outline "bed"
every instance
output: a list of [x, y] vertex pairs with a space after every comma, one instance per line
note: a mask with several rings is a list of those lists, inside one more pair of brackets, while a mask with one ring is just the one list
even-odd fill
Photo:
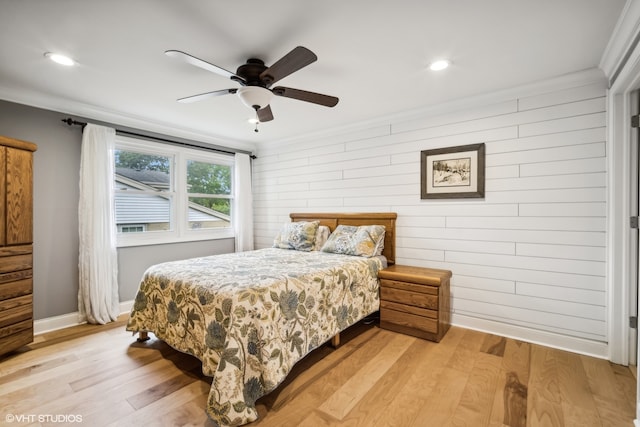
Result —
[[[291, 222], [282, 227], [328, 227], [332, 239], [346, 229], [364, 231], [385, 227], [376, 256], [359, 256], [328, 249], [331, 245], [310, 249], [294, 250], [277, 247], [163, 263], [150, 267], [143, 276], [126, 329], [145, 339], [149, 331], [179, 351], [193, 355], [201, 361], [203, 374], [213, 377], [206, 410], [210, 418], [221, 426], [237, 426], [257, 420], [256, 400], [275, 389], [285, 378], [295, 364], [311, 351], [328, 341], [339, 346], [339, 333], [379, 309], [379, 282], [376, 273], [386, 265], [395, 263], [395, 213], [291, 213]], [[281, 233], [276, 237], [274, 245], [278, 244]]]

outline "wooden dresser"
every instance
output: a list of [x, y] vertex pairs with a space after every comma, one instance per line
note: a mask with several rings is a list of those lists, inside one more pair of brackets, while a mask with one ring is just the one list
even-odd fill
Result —
[[33, 300], [32, 296], [33, 280], [33, 190], [33, 153], [37, 148], [36, 144], [0, 136], [0, 355], [13, 351], [33, 341]]
[[451, 271], [445, 270], [398, 265], [393, 265], [380, 271], [378, 275], [381, 281], [380, 296], [380, 327], [433, 341], [439, 342], [450, 327], [450, 283]]

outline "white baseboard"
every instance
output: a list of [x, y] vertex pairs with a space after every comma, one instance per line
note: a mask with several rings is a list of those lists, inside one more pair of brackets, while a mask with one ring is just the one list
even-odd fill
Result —
[[476, 318], [453, 313], [452, 316], [452, 325], [459, 326], [463, 328], [476, 330], [518, 340], [586, 355], [603, 359], [608, 359], [608, 347], [607, 343], [596, 342], [581, 338], [567, 336], [550, 332], [535, 330], [519, 326], [506, 324], [489, 320]]
[[128, 314], [130, 313], [134, 303], [134, 300], [130, 300], [130, 301], [121, 302], [120, 305], [120, 313], [123, 314]]
[[[523, 327], [496, 322], [488, 320], [470, 317], [453, 313], [452, 318], [452, 324], [467, 329], [471, 329], [550, 347], [604, 359], [608, 358], [608, 348], [606, 343], [600, 343], [578, 338], [542, 331], [538, 331]], [[87, 322], [81, 320], [78, 312], [33, 321], [35, 335], [82, 324]], [[134, 301], [131, 300], [120, 303], [120, 314], [130, 313]]]
[[634, 421], [634, 426], [636, 427], [640, 427], [640, 420], [636, 419]]
[[[81, 325], [87, 322], [81, 318], [79, 312], [66, 314], [37, 320], [34, 321], [34, 335], [37, 335], [73, 326]], [[131, 301], [120, 302], [119, 309], [121, 314], [129, 313], [133, 305], [134, 301], [132, 299]]]

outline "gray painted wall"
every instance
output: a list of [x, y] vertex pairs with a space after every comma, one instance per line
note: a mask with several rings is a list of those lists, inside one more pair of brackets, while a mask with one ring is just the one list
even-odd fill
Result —
[[[78, 126], [70, 127], [60, 120], [69, 116], [62, 113], [32, 107], [0, 100], [0, 135], [28, 141], [39, 145], [34, 157], [34, 316], [36, 320], [77, 312], [78, 272], [78, 222], [79, 174], [81, 138], [81, 130]], [[219, 240], [177, 244], [121, 248], [118, 252], [120, 301], [128, 301], [134, 298], [142, 274], [150, 265], [165, 261], [230, 252], [234, 250], [234, 239]]]

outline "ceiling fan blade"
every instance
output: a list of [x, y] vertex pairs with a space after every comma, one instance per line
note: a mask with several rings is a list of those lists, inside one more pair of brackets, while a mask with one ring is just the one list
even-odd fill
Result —
[[276, 95], [308, 102], [330, 107], [334, 107], [339, 102], [339, 98], [327, 95], [307, 91], [285, 87], [278, 86], [278, 87], [273, 88], [272, 92]]
[[181, 103], [190, 103], [200, 101], [212, 97], [220, 96], [228, 94], [233, 94], [237, 92], [237, 89], [222, 89], [224, 90], [219, 90], [200, 94], [186, 97], [176, 100]]
[[268, 86], [317, 60], [317, 56], [307, 48], [300, 46], [298, 46], [260, 74], [260, 79]]
[[198, 67], [203, 69], [220, 75], [224, 77], [230, 78], [244, 82], [244, 79], [238, 76], [234, 73], [186, 53], [178, 50], [168, 50], [164, 52], [168, 56]]
[[273, 116], [272, 111], [269, 104], [263, 108], [258, 110], [257, 113], [258, 118], [260, 122], [265, 122], [273, 120]]

